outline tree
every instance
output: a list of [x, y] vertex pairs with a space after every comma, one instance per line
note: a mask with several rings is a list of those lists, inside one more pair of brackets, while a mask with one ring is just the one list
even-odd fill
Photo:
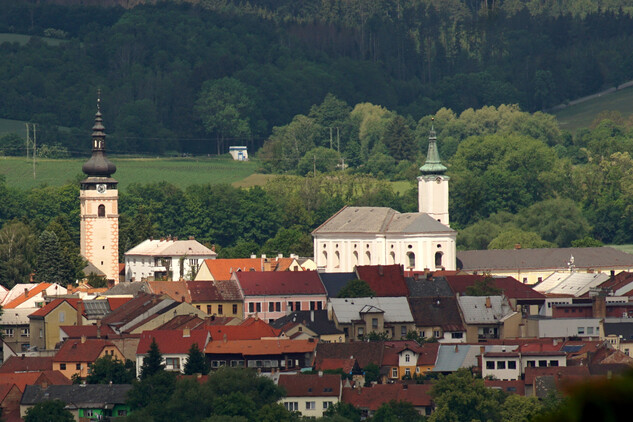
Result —
[[358, 279], [354, 279], [349, 281], [339, 292], [337, 296], [339, 298], [345, 298], [368, 297], [375, 297], [375, 292], [371, 288], [367, 282]]
[[328, 417], [332, 418], [336, 416], [339, 416], [351, 422], [360, 422], [361, 418], [361, 414], [360, 410], [351, 404], [340, 401], [335, 404], [329, 407], [324, 413], [324, 417]]
[[37, 244], [37, 239], [28, 226], [21, 222], [15, 221], [5, 223], [0, 232], [0, 284], [8, 288], [12, 288], [15, 284], [29, 282], [29, 277], [35, 266], [37, 258], [36, 250]]
[[544, 240], [536, 233], [514, 228], [505, 231], [501, 233], [490, 242], [487, 249], [513, 249], [518, 245], [522, 248], [551, 248], [556, 246], [552, 243]]
[[503, 291], [494, 285], [494, 280], [491, 275], [487, 275], [482, 279], [477, 281], [472, 285], [471, 285], [466, 288], [465, 295], [470, 296], [491, 296], [500, 295]]
[[406, 160], [413, 161], [419, 153], [419, 148], [413, 135], [405, 119], [401, 116], [397, 115], [391, 119], [386, 128], [383, 140], [382, 141], [389, 151], [389, 153], [396, 161]]
[[164, 371], [165, 367], [163, 363], [163, 359], [157, 344], [154, 337], [146, 356], [144, 357], [143, 362], [141, 369], [141, 380], [152, 376], [156, 374]]
[[335, 170], [337, 165], [340, 164], [340, 156], [335, 150], [323, 147], [316, 147], [306, 152], [306, 153], [299, 161], [297, 168], [297, 172], [301, 175], [306, 175], [310, 173], [314, 173], [314, 170], [324, 173], [327, 173]]
[[130, 384], [135, 378], [135, 370], [133, 361], [128, 360], [124, 363], [117, 359], [113, 359], [111, 355], [106, 355], [96, 360], [89, 367], [89, 373], [85, 380], [89, 384], [106, 384], [110, 383], [117, 384]]
[[49, 400], [47, 401], [41, 402], [26, 410], [26, 413], [24, 419], [25, 422], [40, 422], [44, 421], [49, 422], [72, 422], [75, 420], [71, 412], [65, 409], [65, 403], [59, 400]]
[[301, 256], [311, 256], [313, 253], [313, 246], [312, 239], [309, 233], [297, 226], [289, 228], [281, 227], [274, 238], [268, 239], [261, 249], [262, 253], [274, 255], [279, 254], [283, 254], [287, 256], [294, 254]]
[[210, 366], [203, 352], [201, 352], [199, 348], [197, 343], [193, 343], [188, 353], [187, 361], [184, 367], [184, 373], [187, 375], [200, 374], [205, 375], [210, 371]]
[[501, 407], [501, 417], [503, 421], [512, 422], [529, 422], [534, 420], [539, 416], [543, 414], [544, 410], [543, 406], [537, 397], [526, 397], [515, 394], [511, 394], [506, 398]]
[[410, 402], [392, 400], [387, 403], [385, 403], [379, 407], [372, 418], [372, 421], [377, 422], [393, 422], [400, 421], [421, 422], [425, 420], [425, 419], [415, 408]]
[[378, 365], [372, 362], [363, 368], [364, 378], [365, 376], [365, 387], [370, 386], [372, 382], [377, 382], [379, 379], [379, 375], [380, 369]]
[[62, 266], [62, 260], [60, 248], [57, 236], [52, 232], [44, 230], [39, 237], [38, 248], [37, 269], [35, 275], [35, 281], [42, 282], [56, 283], [64, 286], [75, 279], [69, 279], [67, 273]]

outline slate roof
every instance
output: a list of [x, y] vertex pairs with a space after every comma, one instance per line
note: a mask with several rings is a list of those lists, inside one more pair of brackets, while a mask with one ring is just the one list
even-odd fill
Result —
[[453, 296], [454, 294], [449, 285], [445, 277], [432, 277], [428, 279], [421, 275], [405, 278], [405, 282], [410, 293], [408, 297], [442, 297]]
[[440, 344], [435, 365], [432, 371], [435, 372], [454, 372], [463, 367], [471, 347], [477, 347], [464, 344]]
[[574, 256], [574, 264], [576, 268], [633, 268], [633, 254], [629, 254], [610, 247], [595, 247], [591, 248], [552, 248], [530, 249], [494, 250], [483, 250], [457, 251], [457, 257], [462, 269], [466, 271], [483, 271], [513, 269], [568, 269], [570, 258]]
[[[630, 292], [633, 291], [633, 272], [623, 271], [610, 278], [598, 286], [600, 289], [611, 290], [614, 296], [619, 296], [624, 295], [629, 296]], [[588, 296], [588, 292], [582, 296]]]
[[183, 330], [160, 330], [144, 331], [141, 336], [137, 349], [136, 355], [144, 355], [149, 351], [151, 343], [154, 339], [158, 345], [159, 349], [162, 354], [188, 354], [189, 350], [194, 343], [197, 343], [200, 350], [204, 350], [209, 338], [208, 331], [199, 329], [201, 330], [188, 330], [188, 334]]
[[142, 293], [150, 293], [150, 289], [146, 281], [137, 281], [135, 282], [122, 282], [117, 284], [102, 294], [104, 296], [114, 296], [127, 295], [136, 296]]
[[318, 343], [316, 350], [315, 369], [328, 369], [321, 367], [322, 363], [331, 359], [355, 359], [361, 368], [365, 368], [368, 364], [373, 363], [379, 366], [383, 363], [384, 346], [383, 342], [350, 342], [348, 343]]
[[[506, 299], [501, 296], [489, 296], [485, 297], [465, 296], [460, 296], [457, 300], [463, 316], [465, 324], [494, 324], [499, 323], [508, 316], [515, 313], [510, 306]], [[491, 307], [486, 307], [486, 302], [489, 298]]]
[[203, 302], [230, 301], [241, 301], [243, 298], [238, 285], [235, 280], [226, 280], [222, 281], [188, 281], [187, 285], [192, 303]]
[[341, 273], [318, 273], [321, 280], [326, 289], [328, 297], [337, 297], [339, 293], [346, 284], [350, 281], [358, 278], [355, 272], [343, 272]]
[[318, 343], [310, 340], [264, 339], [258, 340], [236, 340], [224, 342], [225, 341], [210, 341], [205, 349], [205, 354], [240, 354], [244, 356], [254, 356], [277, 355], [287, 353], [312, 353], [315, 349]]
[[432, 327], [437, 326], [441, 327], [443, 331], [463, 331], [464, 329], [457, 300], [453, 295], [446, 297], [412, 297], [408, 298], [409, 306], [417, 327]]
[[356, 266], [356, 272], [359, 279], [365, 281], [375, 293], [379, 297], [392, 297], [409, 296], [409, 291], [404, 279], [404, 267], [401, 265], [368, 265], [366, 266]]
[[318, 335], [337, 334], [342, 334], [343, 332], [337, 329], [333, 321], [328, 319], [327, 310], [316, 310], [312, 311], [295, 311], [283, 317], [279, 318], [271, 323], [271, 327], [286, 331], [297, 324], [304, 324], [309, 329]]
[[67, 339], [56, 354], [53, 359], [54, 362], [93, 362], [98, 358], [105, 347], [112, 346], [116, 347], [113, 343], [104, 339], [88, 338], [83, 341], [80, 339]]
[[162, 256], [160, 257], [185, 256], [191, 257], [200, 256], [216, 256], [216, 253], [195, 240], [180, 240], [166, 239], [160, 240], [147, 239], [125, 253], [126, 256]]
[[330, 299], [332, 309], [339, 323], [346, 324], [359, 319], [361, 310], [367, 306], [375, 307], [384, 312], [384, 318], [386, 323], [399, 322], [414, 322], [406, 297], [376, 297], [374, 298], [350, 298], [346, 299], [340, 298], [334, 298]]
[[396, 383], [392, 384], [377, 384], [367, 388], [343, 388], [342, 401], [353, 405], [358, 408], [374, 411], [384, 404], [393, 400], [398, 401], [405, 401], [410, 403], [417, 407], [428, 407], [432, 405], [432, 400], [429, 394], [432, 384], [409, 384]]
[[341, 376], [336, 374], [280, 374], [278, 382], [278, 386], [284, 388], [286, 392], [286, 397], [339, 397], [341, 393]]
[[410, 213], [402, 214], [390, 208], [384, 207], [354, 207], [346, 206], [340, 210], [312, 232], [313, 235], [324, 234], [357, 233], [380, 233], [384, 234], [409, 233], [441, 233], [454, 232], [454, 230], [440, 223], [425, 213]]
[[20, 405], [33, 405], [44, 401], [57, 399], [67, 404], [67, 406], [73, 409], [84, 408], [104, 408], [108, 405], [119, 404], [125, 404], [128, 391], [132, 389], [132, 385], [128, 384], [92, 384], [82, 385], [77, 384], [73, 385], [52, 385], [44, 389], [39, 386], [27, 386], [22, 397]]
[[326, 295], [326, 291], [316, 271], [289, 271], [285, 272], [236, 272], [234, 276], [245, 296], [290, 295]]
[[[163, 299], [158, 295], [144, 293], [130, 300], [113, 311], [102, 319], [102, 323], [112, 325], [121, 326], [133, 320], [158, 304]], [[173, 302], [172, 298], [167, 300]]]
[[[546, 296], [535, 290], [530, 286], [522, 283], [512, 277], [492, 277], [492, 284], [503, 292], [506, 297], [513, 299], [537, 299], [544, 300]], [[465, 295], [467, 288], [484, 279], [484, 275], [447, 275], [445, 278], [452, 291], [456, 294]]]
[[0, 373], [27, 372], [38, 372], [52, 370], [53, 357], [37, 357], [15, 356], [10, 356], [0, 367]]
[[614, 322], [609, 321], [613, 319], [606, 319], [603, 324], [604, 328], [604, 336], [612, 335], [616, 335], [621, 336], [625, 340], [633, 340], [633, 321], [630, 320], [626, 322], [622, 321]]

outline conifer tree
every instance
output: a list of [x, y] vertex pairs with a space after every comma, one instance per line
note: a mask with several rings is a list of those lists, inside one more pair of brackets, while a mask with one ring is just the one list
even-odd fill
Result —
[[155, 339], [153, 339], [146, 357], [143, 359], [143, 363], [141, 369], [141, 380], [146, 379], [160, 372], [164, 371], [165, 367], [162, 356]]
[[40, 282], [57, 283], [65, 286], [69, 281], [74, 281], [68, 279], [68, 275], [65, 271], [61, 263], [62, 259], [58, 238], [54, 232], [45, 230], [40, 234], [38, 243], [39, 251], [37, 258], [37, 264], [35, 277], [36, 281]]
[[184, 373], [187, 375], [197, 374], [199, 373], [203, 375], [207, 374], [210, 369], [209, 364], [204, 354], [199, 348], [197, 343], [193, 343], [188, 353], [187, 361], [184, 367]]

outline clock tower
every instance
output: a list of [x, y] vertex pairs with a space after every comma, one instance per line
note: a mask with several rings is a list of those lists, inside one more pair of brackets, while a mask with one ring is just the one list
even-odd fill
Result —
[[105, 138], [105, 130], [100, 109], [100, 96], [97, 100], [97, 110], [92, 136], [92, 157], [83, 165], [82, 170], [88, 177], [80, 182], [80, 249], [82, 256], [105, 274], [108, 280], [118, 283], [119, 272], [118, 245], [119, 228], [118, 221], [118, 198], [117, 181], [110, 176], [116, 172], [116, 166], [106, 157]]
[[418, 177], [418, 188], [419, 212], [426, 213], [444, 225], [449, 226], [449, 176], [445, 175], [447, 169], [441, 162], [437, 145], [436, 133], [432, 125], [430, 132], [427, 155], [425, 163], [420, 169], [422, 175]]

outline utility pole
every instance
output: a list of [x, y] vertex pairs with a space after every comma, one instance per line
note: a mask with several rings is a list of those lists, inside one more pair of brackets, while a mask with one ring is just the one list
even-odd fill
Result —
[[29, 123], [25, 123], [26, 129], [26, 158], [28, 161], [29, 155], [30, 135], [29, 130]]
[[332, 143], [333, 141], [332, 132], [333, 134], [332, 129], [334, 128], [330, 127], [329, 130], [330, 128], [330, 149], [332, 149]]
[[339, 127], [336, 127], [337, 131], [337, 150], [340, 156], [340, 134]]
[[32, 153], [33, 161], [33, 176], [35, 180], [36, 178], [36, 131], [36, 124], [33, 124], [33, 155]]
[[316, 176], [316, 155], [313, 155], [313, 175]]

